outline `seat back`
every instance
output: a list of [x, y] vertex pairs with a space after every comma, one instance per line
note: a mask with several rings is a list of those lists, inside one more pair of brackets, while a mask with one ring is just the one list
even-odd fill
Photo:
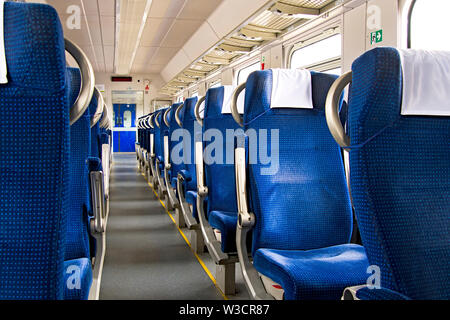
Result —
[[[234, 134], [240, 127], [233, 118], [230, 106], [233, 87], [229, 86], [209, 89], [206, 96], [205, 105], [203, 127], [205, 132], [204, 151], [205, 182], [208, 189], [208, 213], [213, 211], [237, 212], [236, 188], [235, 181], [234, 154]], [[222, 141], [216, 141], [219, 136], [222, 136]], [[208, 132], [216, 137], [210, 136]]]
[[141, 122], [141, 121], [143, 117], [139, 117], [137, 122], [138, 124], [138, 142], [142, 148], [143, 142], [143, 128]]
[[65, 251], [66, 220], [69, 207], [69, 177], [70, 141], [68, 83], [66, 76], [66, 65], [63, 32], [57, 12], [48, 5], [25, 3], [6, 2], [4, 8], [4, 30], [6, 58], [8, 65], [8, 84], [0, 84], [0, 126], [2, 130], [0, 141], [0, 231], [0, 299], [61, 299], [63, 295], [63, 266]]
[[184, 164], [184, 169], [188, 171], [192, 175], [192, 180], [188, 181], [186, 187], [185, 191], [191, 191], [196, 190], [197, 186], [196, 178], [195, 157], [195, 139], [196, 129], [195, 107], [198, 101], [198, 97], [193, 97], [185, 100], [184, 105], [180, 113], [180, 119], [183, 125], [183, 129], [185, 130], [185, 134], [183, 138], [183, 150], [185, 163]]
[[[160, 159], [160, 163], [162, 166], [164, 159], [163, 141], [164, 139], [164, 131], [166, 127], [163, 120], [163, 116], [166, 109], [161, 109], [156, 112], [157, 114], [154, 121], [155, 125], [155, 133], [154, 137], [155, 141], [154, 143], [155, 153], [156, 157]], [[156, 121], [159, 125], [159, 128], [156, 124]]]
[[[179, 143], [179, 140], [173, 139], [173, 137], [175, 130], [179, 130], [182, 128], [178, 124], [176, 120], [175, 114], [177, 110], [183, 103], [174, 103], [172, 107], [169, 117], [169, 129], [168, 133], [169, 139], [169, 154], [172, 155], [172, 150], [174, 150]], [[171, 163], [170, 175], [172, 178], [176, 178], [179, 171], [184, 170], [184, 165], [178, 161], [172, 161], [172, 157], [170, 157]], [[180, 159], [182, 159], [183, 153], [182, 155], [182, 148], [177, 156]]]
[[[449, 116], [411, 115], [402, 115], [408, 104], [402, 105], [402, 89], [407, 85], [402, 75], [403, 66], [398, 51], [392, 48], [380, 48], [365, 53], [353, 63], [353, 79], [349, 107], [349, 133], [353, 147], [350, 153], [351, 189], [363, 243], [370, 263], [381, 268], [381, 286], [401, 293], [413, 299], [450, 299], [450, 293], [450, 155], [450, 120]], [[421, 61], [414, 64], [414, 69], [422, 80], [409, 83], [415, 86], [414, 99], [423, 95], [422, 85], [432, 84], [446, 90], [450, 75], [441, 68], [449, 65], [448, 52], [445, 60], [425, 55], [419, 52], [410, 51], [413, 55], [417, 54]], [[434, 97], [422, 100], [425, 113], [435, 108], [434, 98], [448, 99], [448, 90]], [[438, 64], [438, 70], [430, 68]], [[425, 67], [426, 73], [418, 72]], [[443, 108], [449, 110], [448, 102]], [[423, 65], [425, 60], [430, 65]]]
[[[306, 250], [348, 243], [352, 232], [352, 213], [341, 151], [328, 130], [324, 109], [326, 97], [329, 89], [336, 77], [332, 75], [316, 73], [303, 70], [266, 70], [252, 73], [248, 79], [246, 89], [244, 119], [245, 127], [249, 140], [250, 150], [258, 150], [258, 156], [250, 154], [250, 162], [248, 166], [248, 176], [250, 207], [256, 217], [256, 224], [253, 235], [253, 253], [260, 248], [266, 248], [292, 250]], [[264, 165], [264, 155], [272, 155], [272, 165]], [[251, 138], [257, 133], [259, 148], [255, 148]]]
[[[100, 160], [102, 152], [100, 140], [101, 136], [100, 129], [100, 125], [98, 121], [91, 129], [91, 157], [99, 158]], [[90, 103], [89, 108], [90, 116], [92, 117], [96, 113], [98, 105], [98, 99], [94, 94]]]
[[[65, 261], [83, 258], [89, 258], [90, 254], [88, 225], [88, 212], [90, 212], [90, 196], [88, 166], [87, 162], [91, 149], [91, 142], [90, 115], [89, 110], [86, 110], [83, 116], [72, 125], [70, 129], [70, 208], [67, 220], [66, 245], [65, 256]], [[75, 103], [79, 93], [81, 84], [81, 74], [79, 69], [75, 68], [68, 68], [67, 71], [70, 88], [69, 98], [69, 102], [71, 106]]]

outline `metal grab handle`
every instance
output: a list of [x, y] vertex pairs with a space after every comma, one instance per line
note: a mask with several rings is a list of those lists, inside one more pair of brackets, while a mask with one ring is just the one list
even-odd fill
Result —
[[339, 115], [339, 103], [341, 95], [346, 86], [352, 82], [352, 73], [351, 71], [344, 74], [335, 81], [331, 87], [328, 94], [326, 102], [325, 110], [327, 123], [330, 131], [332, 135], [338, 144], [342, 147], [346, 147], [350, 146], [351, 142], [349, 136], [346, 134], [341, 122]]
[[155, 129], [154, 128], [153, 120], [155, 115], [154, 113], [150, 115], [149, 122], [148, 122], [149, 124], [151, 129]]
[[103, 233], [105, 231], [106, 209], [105, 197], [104, 180], [104, 176], [102, 171], [94, 171], [90, 173], [90, 179], [91, 187], [90, 187], [92, 203], [94, 219], [92, 221], [91, 230], [91, 234], [99, 233]]
[[155, 118], [155, 123], [158, 128], [160, 128], [160, 124], [158, 120], [158, 118], [161, 113], [160, 111], [155, 117], [154, 120]]
[[146, 121], [147, 119], [147, 117], [144, 117], [142, 120], [142, 125], [143, 129], [149, 129], [149, 128]]
[[194, 112], [197, 122], [201, 125], [199, 126], [203, 126], [203, 119], [201, 119], [200, 112], [200, 107], [203, 102], [205, 102], [206, 98], [206, 96], [204, 96], [199, 99], [195, 107]]
[[101, 119], [100, 123], [100, 127], [106, 129], [108, 129], [110, 124], [110, 120], [109, 109], [106, 104], [104, 104], [103, 113], [102, 119]]
[[167, 109], [164, 114], [163, 118], [164, 122], [167, 127], [171, 127], [170, 126], [168, 119], [168, 115], [171, 110], [171, 107]]
[[237, 87], [233, 93], [232, 98], [231, 109], [232, 115], [235, 121], [242, 127], [244, 127], [243, 117], [239, 114], [238, 110], [237, 101], [240, 94], [246, 87], [246, 82]]
[[183, 124], [179, 116], [180, 116], [180, 113], [183, 107], [184, 107], [184, 103], [180, 105], [177, 109], [175, 113], [175, 119], [177, 123], [180, 127], [181, 129], [183, 126]]
[[87, 109], [94, 93], [95, 81], [95, 76], [93, 68], [88, 58], [81, 48], [71, 41], [67, 39], [64, 39], [65, 43], [65, 50], [75, 59], [78, 64], [80, 68], [82, 78], [80, 92], [75, 103], [70, 110], [70, 125], [73, 125], [76, 121], [80, 119]]
[[104, 100], [102, 95], [98, 89], [99, 88], [94, 87], [94, 94], [97, 99], [98, 99], [97, 108], [94, 114], [91, 119], [91, 128], [93, 128], [100, 120], [103, 114], [104, 110]]

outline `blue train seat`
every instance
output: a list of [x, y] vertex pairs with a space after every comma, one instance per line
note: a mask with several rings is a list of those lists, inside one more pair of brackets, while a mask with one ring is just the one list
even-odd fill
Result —
[[[70, 129], [70, 203], [67, 221], [66, 241], [65, 260], [66, 270], [79, 267], [82, 285], [72, 287], [66, 286], [63, 299], [87, 300], [92, 281], [92, 274], [89, 232], [91, 207], [89, 184], [88, 160], [91, 152], [91, 122], [90, 111], [86, 110], [79, 120], [74, 123]], [[81, 81], [81, 74], [79, 69], [75, 68], [68, 68], [68, 82], [70, 86], [69, 98], [70, 106], [74, 104], [80, 91]], [[65, 275], [68, 280], [72, 273], [67, 271]]]
[[154, 119], [155, 127], [154, 141], [155, 157], [154, 163], [155, 169], [155, 174], [156, 184], [158, 192], [159, 197], [163, 200], [165, 199], [166, 191], [164, 182], [164, 178], [162, 174], [164, 167], [164, 137], [165, 133], [168, 129], [163, 119], [164, 114], [167, 110], [167, 107], [158, 111]]
[[[181, 129], [176, 119], [175, 114], [179, 107], [183, 105], [182, 103], [174, 103], [172, 107], [169, 119], [169, 130], [168, 134], [169, 138], [169, 153], [171, 153], [175, 148], [179, 142], [173, 139], [172, 138], [175, 130]], [[175, 163], [172, 161], [170, 162], [171, 166], [169, 172], [171, 179], [170, 183], [173, 188], [176, 189], [177, 180], [177, 176], [180, 171], [184, 169], [184, 166], [180, 163]], [[182, 156], [182, 153], [177, 156]]]
[[[243, 182], [247, 178], [248, 200], [242, 197], [238, 199], [239, 212], [238, 247], [242, 267], [254, 275], [253, 266], [260, 273], [267, 293], [271, 291], [270, 284], [275, 283], [284, 290], [284, 300], [340, 299], [347, 284], [366, 284], [368, 263], [364, 247], [349, 243], [352, 232], [352, 213], [341, 151], [328, 130], [324, 110], [327, 93], [336, 76], [300, 70], [279, 70], [256, 71], [250, 75], [246, 84], [245, 109], [243, 121], [248, 138], [247, 149], [247, 160], [238, 152], [244, 148], [243, 141], [239, 141], [236, 161], [238, 168], [238, 189], [240, 196], [245, 195]], [[253, 229], [252, 245], [253, 267], [248, 264], [245, 245], [246, 231]], [[258, 135], [258, 154], [248, 152], [255, 144], [251, 140], [251, 131]], [[247, 282], [248, 286], [261, 286], [261, 279], [258, 284]], [[263, 161], [263, 156], [270, 156], [272, 161]], [[249, 214], [243, 205], [244, 201], [248, 206]]]
[[181, 128], [178, 123], [175, 114], [183, 104], [181, 103], [175, 103], [164, 113], [167, 129], [164, 140], [165, 164], [164, 174], [165, 186], [167, 192], [166, 207], [170, 210], [176, 209], [175, 217], [178, 227], [184, 227], [184, 220], [180, 220], [181, 217], [179, 209], [179, 204], [176, 192], [178, 173], [183, 169], [182, 164], [179, 160], [183, 157], [180, 149], [178, 155], [174, 155], [179, 158], [172, 162], [172, 153], [179, 143], [174, 135], [176, 135], [176, 129], [181, 134]]
[[[4, 6], [4, 28], [5, 52], [8, 70], [7, 83], [0, 85], [0, 125], [2, 132], [0, 143], [0, 237], [0, 300], [20, 299], [64, 299], [64, 275], [66, 270], [64, 264], [67, 216], [69, 210], [70, 188], [69, 184], [70, 168], [70, 158], [69, 93], [69, 84], [66, 77], [66, 65], [63, 34], [61, 24], [56, 11], [48, 5], [24, 3], [6, 2]], [[26, 152], [18, 146], [27, 146]]]
[[357, 299], [450, 299], [450, 264], [448, 259], [450, 252], [450, 121], [449, 94], [450, 77], [446, 70], [450, 64], [450, 52], [430, 52], [414, 50], [399, 50], [392, 48], [377, 48], [364, 54], [353, 63], [349, 110], [349, 140], [352, 195], [362, 239], [370, 264], [378, 268], [380, 280], [376, 288], [363, 287], [355, 293]]
[[223, 86], [208, 90], [205, 99], [204, 114], [202, 119], [201, 112], [201, 104], [197, 104], [196, 111], [197, 119], [203, 130], [204, 141], [196, 141], [195, 155], [196, 159], [197, 185], [198, 192], [197, 199], [197, 210], [202, 232], [208, 251], [216, 265], [216, 281], [220, 289], [227, 295], [235, 294], [235, 263], [237, 262], [236, 231], [238, 216], [235, 179], [234, 152], [235, 139], [236, 135], [242, 135], [243, 131], [233, 118], [231, 111], [231, 105], [234, 90], [234, 86]]
[[[237, 131], [240, 127], [235, 121], [231, 113], [231, 100], [234, 89], [233, 86], [220, 87], [208, 90], [206, 97], [204, 114], [203, 127], [204, 133], [209, 130], [213, 130], [220, 133], [224, 139], [221, 152], [224, 158], [220, 159], [218, 164], [215, 158], [216, 154], [204, 154], [205, 162], [204, 166], [205, 174], [205, 185], [208, 189], [208, 203], [206, 215], [211, 226], [220, 232], [221, 244], [221, 250], [225, 253], [236, 253], [236, 242], [237, 208], [234, 159], [234, 139], [227, 139], [227, 130]], [[217, 141], [204, 141], [204, 149], [216, 142]]]
[[197, 186], [195, 162], [194, 154], [195, 150], [196, 119], [194, 113], [196, 105], [198, 101], [198, 97], [193, 97], [185, 100], [184, 105], [179, 114], [179, 118], [182, 123], [183, 135], [183, 164], [184, 168], [178, 172], [177, 190], [182, 213], [189, 229], [199, 228], [196, 204], [197, 192]]

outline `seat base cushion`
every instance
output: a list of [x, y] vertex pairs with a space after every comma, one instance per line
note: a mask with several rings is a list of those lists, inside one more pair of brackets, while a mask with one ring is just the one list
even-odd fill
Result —
[[225, 253], [232, 253], [237, 251], [236, 246], [236, 229], [238, 217], [236, 212], [211, 211], [208, 218], [210, 225], [214, 228], [220, 230], [221, 234], [221, 238], [222, 250]]
[[197, 192], [195, 191], [187, 191], [186, 194], [186, 202], [191, 205], [192, 205], [192, 214], [194, 218], [198, 221], [197, 204], [196, 205], [197, 197]]
[[91, 263], [89, 259], [85, 258], [70, 260], [64, 262], [64, 300], [88, 300], [90, 288], [91, 288], [93, 277]]
[[365, 284], [369, 276], [366, 272], [369, 265], [364, 248], [361, 246], [353, 244], [345, 244], [336, 246], [306, 251], [265, 249], [258, 249], [255, 254], [254, 259], [254, 266], [260, 273], [278, 283], [282, 286], [285, 291], [285, 300], [337, 300], [341, 299], [345, 288]]

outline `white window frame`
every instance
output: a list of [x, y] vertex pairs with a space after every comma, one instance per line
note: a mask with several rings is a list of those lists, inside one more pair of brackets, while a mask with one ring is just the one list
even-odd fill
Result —
[[312, 70], [319, 72], [324, 72], [339, 68], [342, 68], [342, 64], [343, 48], [342, 43], [343, 39], [343, 35], [339, 26], [328, 28], [324, 31], [322, 30], [312, 35], [309, 35], [309, 37], [299, 41], [295, 44], [293, 46], [289, 52], [287, 64], [288, 68], [292, 68], [292, 58], [295, 52], [299, 50], [336, 35], [341, 34], [341, 54], [339, 57], [335, 57], [325, 60], [319, 61], [315, 63], [308, 65], [302, 66], [301, 68]]
[[235, 81], [236, 85], [239, 85], [239, 78], [240, 72], [244, 70], [245, 69], [257, 64], [260, 64], [260, 60], [258, 57], [258, 60], [254, 59], [248, 61], [244, 64], [242, 64], [236, 67], [235, 70]]

